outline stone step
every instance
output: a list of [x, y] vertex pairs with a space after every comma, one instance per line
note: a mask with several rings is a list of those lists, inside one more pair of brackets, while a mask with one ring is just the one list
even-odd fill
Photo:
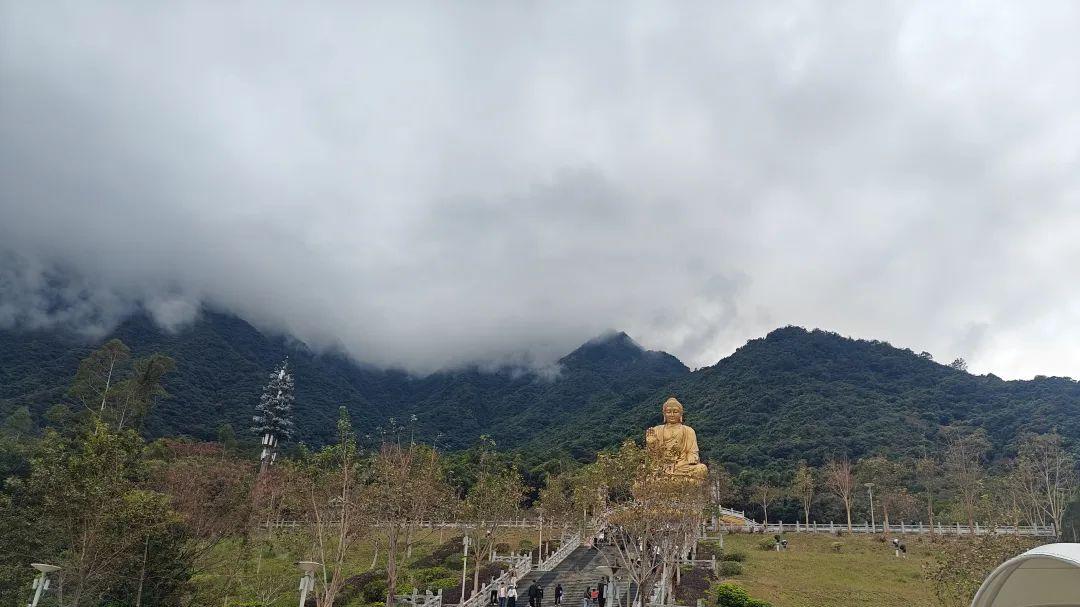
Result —
[[[525, 607], [528, 603], [527, 590], [534, 581], [544, 589], [544, 596], [541, 602], [541, 607], [554, 607], [554, 588], [561, 583], [563, 589], [562, 605], [566, 607], [583, 607], [584, 589], [594, 587], [601, 582], [601, 574], [595, 569], [600, 566], [616, 562], [614, 550], [606, 547], [603, 551], [590, 547], [582, 546], [570, 553], [564, 561], [551, 571], [533, 571], [518, 580], [517, 585], [519, 596], [518, 607]], [[631, 599], [636, 593], [636, 585], [631, 585]], [[605, 607], [614, 607], [610, 598], [606, 602]], [[626, 594], [625, 586], [620, 585], [620, 594]], [[627, 605], [626, 597], [621, 597], [620, 603]]]

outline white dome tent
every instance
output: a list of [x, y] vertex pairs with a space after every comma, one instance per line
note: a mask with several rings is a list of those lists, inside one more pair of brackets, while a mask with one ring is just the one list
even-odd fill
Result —
[[1007, 561], [995, 569], [982, 584], [973, 601], [972, 607], [1080, 607], [1080, 543], [1057, 543], [1037, 547]]

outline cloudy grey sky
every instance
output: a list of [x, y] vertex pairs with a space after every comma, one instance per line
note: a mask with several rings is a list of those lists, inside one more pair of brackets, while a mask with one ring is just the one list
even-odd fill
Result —
[[[692, 366], [707, 365], [779, 325], [798, 324], [930, 351], [941, 362], [963, 355], [973, 370], [1014, 378], [1046, 373], [1080, 377], [1080, 16], [1080, 3], [1046, 2], [410, 3], [4, 3], [0, 12], [0, 325], [105, 327], [139, 304], [169, 326], [183, 325], [205, 302], [319, 346], [339, 344], [359, 360], [423, 371], [466, 362], [516, 361], [541, 365], [607, 328], [623, 328], [647, 347], [671, 351]], [[78, 277], [62, 284], [66, 307], [54, 306], [57, 271]]]

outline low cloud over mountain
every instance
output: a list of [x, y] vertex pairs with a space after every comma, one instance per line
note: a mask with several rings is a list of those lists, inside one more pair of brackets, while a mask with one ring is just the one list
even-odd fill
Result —
[[591, 7], [542, 5], [496, 9], [458, 4], [275, 6], [258, 3], [164, 5], [5, 3], [0, 16], [0, 327], [71, 326], [99, 335], [135, 310], [146, 310], [165, 327], [182, 328], [205, 304], [321, 347], [340, 347], [359, 361], [423, 371], [480, 362], [547, 366], [584, 340], [611, 327], [624, 328], [647, 348], [670, 351], [693, 367], [707, 365], [773, 327], [791, 323], [881, 339], [947, 360], [963, 355], [972, 370], [1012, 377], [1080, 374], [1080, 283], [1072, 279], [1079, 264], [1080, 84], [1075, 74], [1077, 4], [792, 2], [688, 6], [638, 3]]

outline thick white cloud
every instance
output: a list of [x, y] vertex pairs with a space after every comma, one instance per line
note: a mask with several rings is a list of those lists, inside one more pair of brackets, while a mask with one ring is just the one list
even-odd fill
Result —
[[[168, 327], [182, 326], [203, 301], [318, 345], [340, 345], [360, 360], [422, 371], [466, 362], [519, 361], [540, 365], [609, 327], [625, 329], [642, 343], [704, 366], [779, 324], [802, 324], [932, 352], [940, 361], [963, 355], [975, 371], [1022, 378], [1038, 373], [1080, 376], [1080, 237], [1080, 81], [1076, 77], [1080, 8], [1074, 3], [813, 2], [541, 4], [357, 3], [311, 6], [264, 3], [4, 3], [0, 17], [0, 247], [8, 251], [0, 277], [0, 324], [85, 323], [94, 330], [140, 303]], [[63, 316], [40, 305], [42, 279], [53, 266], [78, 274], [84, 309]]]

